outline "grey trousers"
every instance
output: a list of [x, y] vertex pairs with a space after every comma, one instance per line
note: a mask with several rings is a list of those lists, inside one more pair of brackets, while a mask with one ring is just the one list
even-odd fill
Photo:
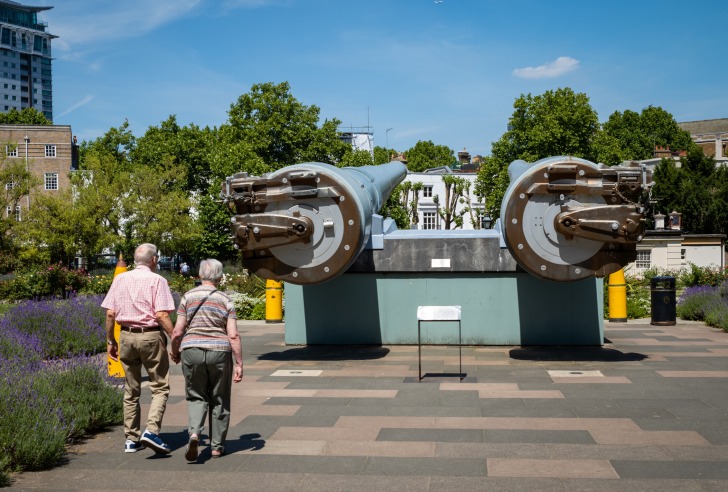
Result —
[[230, 420], [230, 407], [233, 365], [231, 352], [214, 351], [197, 348], [185, 348], [181, 355], [182, 368], [185, 379], [186, 398], [188, 403], [189, 425], [189, 435], [196, 434], [200, 437], [205, 421], [209, 413], [210, 419], [210, 442], [213, 450], [223, 451]]

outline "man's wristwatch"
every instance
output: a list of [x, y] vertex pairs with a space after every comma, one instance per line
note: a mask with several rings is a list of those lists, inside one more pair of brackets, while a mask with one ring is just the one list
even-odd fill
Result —
[[117, 345], [117, 342], [114, 340], [107, 340], [107, 345], [113, 346]]

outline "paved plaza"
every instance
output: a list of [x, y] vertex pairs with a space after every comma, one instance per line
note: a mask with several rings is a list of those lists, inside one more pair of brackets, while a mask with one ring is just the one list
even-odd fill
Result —
[[[332, 491], [449, 490], [621, 490], [728, 490], [728, 334], [700, 323], [679, 321], [676, 326], [652, 326], [649, 319], [618, 323], [605, 322], [604, 347], [463, 347], [463, 381], [458, 380], [458, 347], [425, 346], [421, 355], [425, 379], [419, 383], [417, 346], [358, 347], [354, 346], [289, 347], [283, 344], [284, 324], [244, 321], [239, 323], [244, 348], [245, 374], [243, 382], [233, 386], [232, 418], [225, 456], [213, 460], [208, 447], [203, 445], [198, 464], [187, 464], [184, 459], [187, 413], [181, 370], [175, 365], [171, 380], [172, 390], [161, 436], [174, 449], [170, 456], [159, 456], [148, 450], [125, 455], [121, 426], [73, 446], [65, 463], [53, 470], [17, 475], [13, 488], [32, 490], [175, 490]], [[145, 403], [149, 403], [149, 390], [144, 390]]]

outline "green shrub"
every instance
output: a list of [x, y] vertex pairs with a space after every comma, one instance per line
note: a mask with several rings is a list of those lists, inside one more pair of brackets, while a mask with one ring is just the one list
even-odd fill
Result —
[[113, 281], [113, 272], [106, 274], [90, 275], [86, 284], [81, 290], [80, 292], [84, 294], [105, 295], [110, 288]]
[[122, 394], [119, 388], [109, 384], [105, 375], [105, 360], [84, 358], [27, 366], [4, 360], [3, 376], [11, 380], [13, 384], [0, 386], [0, 412], [3, 416], [0, 426], [0, 447], [3, 451], [3, 459], [0, 463], [0, 482], [8, 480], [8, 472], [41, 470], [54, 466], [64, 454], [66, 443], [71, 439], [82, 436], [91, 431], [120, 423], [123, 419], [122, 410]]
[[183, 275], [173, 272], [165, 276], [168, 281], [169, 286], [172, 292], [183, 294], [193, 288], [194, 288], [197, 278]]
[[254, 305], [251, 311], [248, 319], [253, 320], [266, 320], [266, 302], [261, 302]]
[[71, 270], [59, 264], [44, 268], [16, 273], [13, 279], [0, 282], [0, 297], [7, 300], [40, 299], [51, 297], [65, 298], [83, 290], [89, 281], [89, 277], [84, 270]]
[[689, 263], [689, 268], [682, 272], [679, 278], [680, 282], [684, 287], [701, 286], [707, 285], [712, 286], [716, 286], [727, 280], [728, 280], [728, 269], [722, 269], [719, 267], [700, 267], [692, 263]]
[[[229, 293], [230, 297], [234, 304], [236, 310], [237, 318], [241, 320], [248, 319], [246, 320], [255, 319], [265, 319], [265, 302], [264, 298], [258, 297], [253, 297], [247, 294], [241, 293]], [[259, 312], [254, 312], [257, 305], [263, 305], [263, 317], [253, 317], [256, 316], [260, 316]]]
[[90, 297], [75, 297], [64, 300], [23, 301], [13, 305], [0, 319], [0, 430], [0, 486], [10, 484], [10, 472], [45, 469], [54, 465], [63, 456], [67, 442], [97, 429], [119, 424], [122, 420], [122, 394], [116, 380], [107, 380], [106, 358], [102, 355], [90, 356], [84, 354], [105, 352], [104, 314], [100, 306], [100, 296]]
[[241, 274], [224, 274], [221, 280], [219, 288], [222, 290], [237, 292], [242, 294], [246, 294], [251, 297], [260, 298], [265, 296], [266, 280], [251, 274], [243, 273]]

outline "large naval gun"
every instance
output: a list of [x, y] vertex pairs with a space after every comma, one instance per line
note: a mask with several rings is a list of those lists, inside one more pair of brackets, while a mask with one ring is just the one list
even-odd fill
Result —
[[[640, 166], [609, 167], [578, 158], [557, 156], [530, 163], [515, 161], [509, 167], [511, 182], [502, 202], [501, 217], [493, 230], [398, 230], [393, 220], [376, 214], [395, 186], [407, 175], [402, 162], [345, 169], [319, 163], [298, 164], [258, 177], [240, 173], [226, 179], [221, 195], [232, 211], [232, 239], [243, 254], [245, 267], [261, 277], [286, 281], [286, 342], [290, 344], [333, 343], [413, 343], [416, 310], [419, 305], [462, 305], [463, 341], [474, 344], [602, 345], [603, 284], [595, 279], [612, 273], [635, 259], [636, 246], [645, 231], [644, 209], [638, 201], [651, 182], [651, 172]], [[439, 343], [451, 340], [432, 333], [425, 341]]]

